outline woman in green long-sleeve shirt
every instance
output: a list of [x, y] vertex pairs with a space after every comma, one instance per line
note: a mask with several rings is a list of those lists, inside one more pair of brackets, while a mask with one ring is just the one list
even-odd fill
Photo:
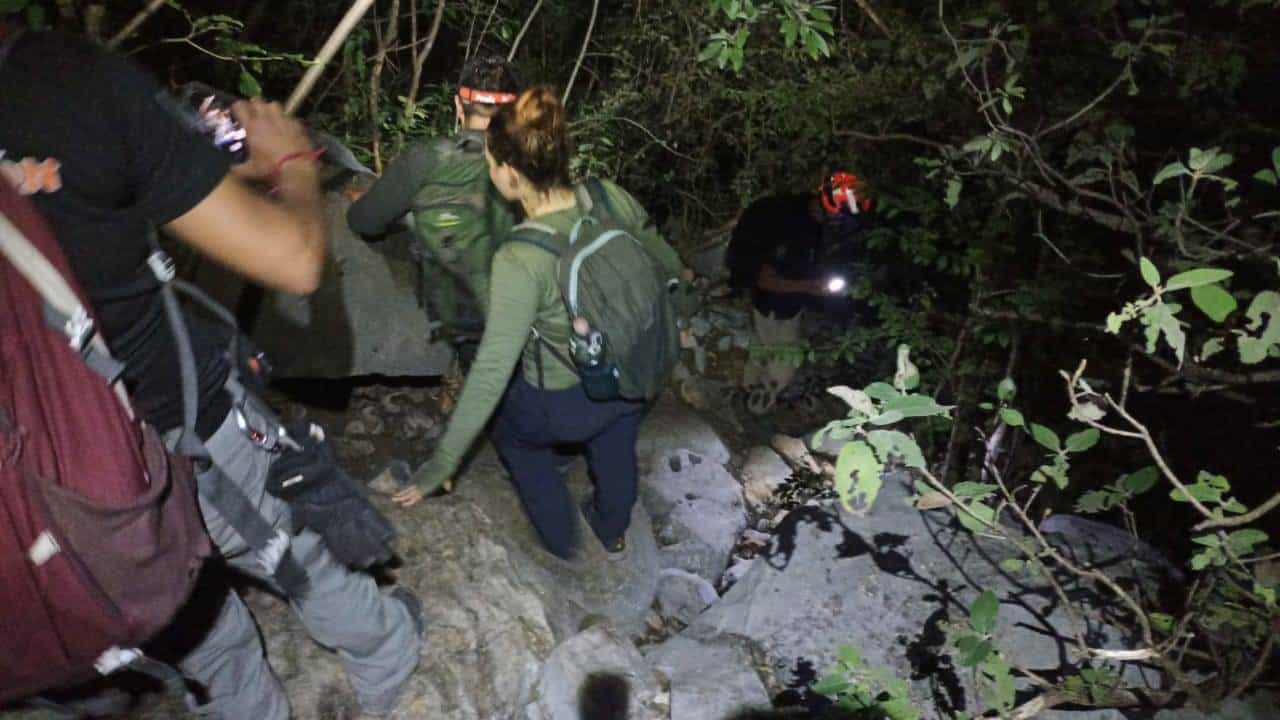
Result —
[[[412, 506], [433, 490], [451, 482], [462, 458], [501, 402], [493, 438], [529, 515], [549, 550], [566, 559], [574, 553], [576, 520], [569, 492], [555, 466], [554, 445], [584, 443], [597, 492], [583, 513], [611, 557], [621, 557], [637, 487], [636, 439], [644, 405], [628, 401], [597, 402], [587, 398], [577, 375], [554, 356], [567, 357], [571, 323], [557, 280], [557, 257], [527, 242], [507, 242], [500, 247], [493, 260], [486, 329], [457, 407], [433, 458], [415, 473], [415, 484], [394, 497], [403, 506]], [[495, 114], [486, 133], [486, 157], [492, 182], [505, 199], [522, 204], [527, 217], [566, 235], [580, 218], [593, 211], [593, 200], [583, 187], [570, 184], [568, 169], [570, 150], [562, 104], [548, 87], [530, 89]], [[628, 193], [609, 181], [600, 181], [610, 220], [631, 230], [672, 280], [684, 276], [679, 258], [650, 224], [646, 213]], [[543, 342], [530, 341], [534, 329]]]

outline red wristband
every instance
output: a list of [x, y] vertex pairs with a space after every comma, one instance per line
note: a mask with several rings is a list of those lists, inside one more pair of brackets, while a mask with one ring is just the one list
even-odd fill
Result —
[[294, 152], [286, 155], [277, 161], [274, 170], [274, 175], [279, 175], [285, 164], [291, 161], [304, 158], [314, 161], [319, 159], [325, 152], [325, 148], [319, 148], [314, 150]]

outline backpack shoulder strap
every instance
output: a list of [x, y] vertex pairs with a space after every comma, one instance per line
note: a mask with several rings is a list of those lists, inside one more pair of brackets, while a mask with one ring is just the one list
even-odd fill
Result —
[[508, 241], [513, 242], [521, 242], [533, 245], [543, 249], [558, 258], [562, 256], [568, 248], [554, 228], [544, 224], [532, 221], [526, 221], [513, 228]]
[[598, 209], [603, 212], [607, 218], [613, 218], [615, 214], [609, 195], [601, 180], [595, 177], [591, 177], [582, 182], [582, 186], [586, 191], [587, 195], [591, 202], [591, 211]]

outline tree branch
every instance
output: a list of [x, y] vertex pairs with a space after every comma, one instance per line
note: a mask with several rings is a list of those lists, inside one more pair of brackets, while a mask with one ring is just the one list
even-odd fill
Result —
[[579, 55], [569, 79], [566, 85], [562, 98], [562, 104], [566, 104], [571, 92], [573, 85], [586, 53], [594, 29], [599, 7], [599, 0], [593, 0], [592, 10], [588, 26]]
[[888, 27], [871, 6], [868, 0], [854, 0], [859, 7], [887, 37], [891, 37], [892, 35]]
[[106, 44], [107, 49], [114, 50], [125, 40], [132, 36], [147, 19], [166, 3], [166, 0], [151, 0], [148, 4], [141, 10], [114, 36]]
[[404, 108], [404, 119], [406, 123], [410, 121], [414, 112], [425, 61], [432, 50], [442, 22], [445, 0], [438, 0], [430, 29], [421, 49], [417, 48], [417, 29], [416, 0], [413, 0], [414, 16], [412, 27], [413, 37], [415, 46], [413, 50], [411, 84], [406, 96]]
[[507, 62], [512, 62], [517, 52], [526, 33], [543, 5], [544, 0], [537, 0], [536, 4], [527, 17], [520, 30], [513, 41], [507, 57]]
[[288, 99], [284, 108], [286, 113], [293, 114], [301, 103], [314, 87], [325, 67], [340, 48], [354, 28], [373, 4], [374, 0], [355, 0], [350, 8], [336, 27]]
[[1241, 526], [1255, 521], [1280, 506], [1280, 492], [1250, 512], [1230, 518], [1206, 520], [1194, 526], [1194, 530], [1201, 531], [1212, 529]]

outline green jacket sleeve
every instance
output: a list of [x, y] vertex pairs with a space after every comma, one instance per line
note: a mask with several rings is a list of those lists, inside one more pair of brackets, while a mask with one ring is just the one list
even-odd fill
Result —
[[429, 177], [436, 160], [435, 152], [425, 144], [417, 143], [408, 148], [393, 160], [366, 193], [349, 208], [347, 215], [348, 226], [359, 235], [379, 235], [386, 232], [391, 224], [411, 210], [414, 198]]
[[475, 360], [467, 377], [458, 403], [449, 421], [447, 429], [431, 459], [415, 475], [414, 481], [424, 488], [433, 489], [451, 478], [457, 471], [462, 459], [483, 428], [499, 402], [521, 356], [540, 305], [542, 293], [535, 271], [517, 257], [511, 246], [499, 250], [494, 259], [490, 289], [490, 303], [485, 329]]

